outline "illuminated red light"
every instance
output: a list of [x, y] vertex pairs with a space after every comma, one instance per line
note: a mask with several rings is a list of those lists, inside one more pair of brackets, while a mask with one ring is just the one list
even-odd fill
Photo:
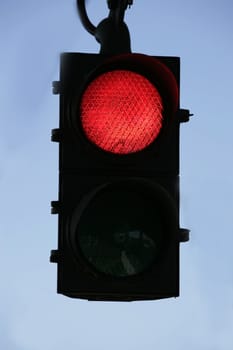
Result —
[[89, 84], [84, 92], [81, 102], [81, 122], [85, 135], [90, 141], [103, 150], [109, 152], [117, 154], [127, 154], [141, 151], [151, 144], [157, 137], [160, 132], [163, 121], [163, 106], [162, 99], [157, 89], [150, 81], [140, 74], [126, 70], [113, 70], [100, 75]]

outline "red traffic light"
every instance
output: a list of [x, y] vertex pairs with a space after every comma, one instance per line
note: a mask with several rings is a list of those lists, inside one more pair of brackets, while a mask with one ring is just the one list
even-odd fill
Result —
[[144, 150], [156, 140], [167, 121], [167, 115], [171, 116], [171, 112], [177, 108], [178, 96], [178, 91], [177, 84], [173, 75], [169, 69], [163, 64], [157, 60], [145, 55], [131, 54], [129, 55], [120, 55], [113, 60], [109, 60], [95, 71], [93, 77], [88, 82], [81, 98], [80, 109], [80, 119], [82, 128], [86, 138], [94, 145], [107, 152], [121, 155], [135, 153]]
[[59, 91], [60, 95], [60, 110], [59, 129], [55, 129], [53, 141], [59, 141], [59, 190], [58, 201], [52, 202], [53, 212], [59, 214], [58, 237], [58, 249], [52, 252], [51, 261], [58, 263], [58, 275], [57, 292], [67, 296], [92, 300], [122, 301], [159, 299], [179, 296], [179, 245], [182, 231], [179, 227], [179, 138], [180, 122], [179, 97], [180, 62], [179, 57], [154, 57], [138, 54], [107, 55], [103, 54], [64, 53], [61, 58]]
[[162, 121], [163, 117], [162, 113], [163, 109], [162, 99], [158, 91], [147, 78], [137, 73], [126, 70], [114, 70], [100, 75], [89, 84], [82, 97], [81, 106], [81, 120], [84, 131], [88, 139], [96, 145], [105, 151], [118, 154], [125, 154], [137, 152], [144, 149], [154, 141], [158, 135], [162, 126]]

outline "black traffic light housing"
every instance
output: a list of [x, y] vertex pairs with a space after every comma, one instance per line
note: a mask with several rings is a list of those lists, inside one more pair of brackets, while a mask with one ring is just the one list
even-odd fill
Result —
[[[58, 250], [52, 251], [51, 261], [58, 263], [58, 292], [70, 297], [94, 300], [117, 300], [121, 301], [159, 299], [179, 296], [179, 243], [188, 239], [187, 231], [179, 228], [179, 130], [180, 122], [188, 120], [189, 111], [179, 109], [179, 95], [180, 61], [178, 57], [154, 57], [132, 53], [118, 55], [68, 53], [61, 55], [60, 81], [54, 84], [54, 92], [60, 94], [60, 127], [52, 131], [52, 140], [59, 142], [59, 200], [52, 203], [52, 211], [59, 214]], [[89, 139], [82, 126], [82, 101], [85, 92], [92, 82], [105, 73], [119, 70], [130, 71], [145, 77], [160, 93], [163, 103], [163, 124], [158, 136], [150, 144], [139, 151], [122, 154], [104, 150]]]

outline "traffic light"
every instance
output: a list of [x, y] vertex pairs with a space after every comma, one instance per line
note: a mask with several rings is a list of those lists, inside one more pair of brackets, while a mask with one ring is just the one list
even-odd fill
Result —
[[123, 301], [158, 299], [179, 296], [179, 246], [181, 241], [187, 240], [187, 231], [179, 228], [179, 123], [188, 119], [188, 111], [179, 109], [180, 61], [178, 57], [154, 57], [141, 54], [125, 53], [119, 55], [72, 53], [66, 53], [61, 55], [60, 81], [54, 83], [54, 92], [60, 94], [60, 127], [52, 131], [52, 140], [59, 142], [59, 200], [52, 202], [52, 213], [58, 213], [58, 249], [51, 252], [51, 261], [58, 264], [58, 279], [57, 292], [70, 297], [96, 300]]

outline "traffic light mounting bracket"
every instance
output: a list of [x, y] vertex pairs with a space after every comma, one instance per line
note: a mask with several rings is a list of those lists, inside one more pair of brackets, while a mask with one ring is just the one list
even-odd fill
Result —
[[85, 0], [77, 0], [77, 7], [80, 19], [84, 27], [90, 34], [94, 36], [96, 40], [100, 43], [101, 48], [100, 49], [100, 54], [110, 54], [129, 53], [131, 52], [130, 41], [130, 34], [127, 26], [124, 20], [124, 14], [127, 7], [128, 6], [132, 5], [133, 1], [131, 0], [120, 0], [116, 1], [110, 0], [108, 1], [109, 13], [108, 17], [102, 20], [97, 26], [97, 27], [93, 25], [88, 16], [85, 5]]

